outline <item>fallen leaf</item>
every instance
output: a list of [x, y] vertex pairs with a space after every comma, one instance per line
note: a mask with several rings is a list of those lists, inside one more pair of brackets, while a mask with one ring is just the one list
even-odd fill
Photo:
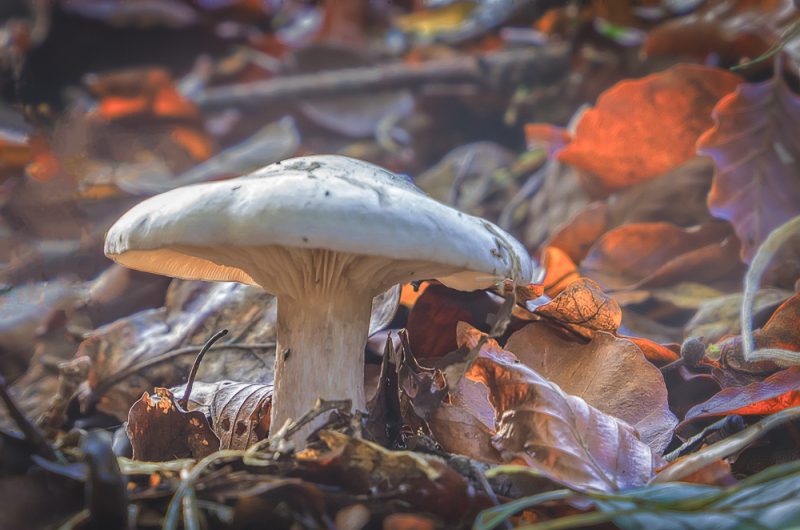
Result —
[[546, 249], [555, 248], [561, 251], [575, 263], [578, 263], [584, 259], [595, 242], [609, 229], [608, 222], [608, 203], [604, 201], [596, 201], [587, 205], [576, 213], [554, 234], [541, 245]]
[[735, 414], [744, 415], [752, 414], [767, 415], [792, 407], [800, 405], [800, 367], [792, 367], [775, 374], [760, 382], [756, 382], [743, 387], [732, 387], [724, 389], [707, 401], [692, 408], [678, 427], [682, 429], [689, 423], [705, 418]]
[[489, 388], [489, 397], [498, 419], [498, 429], [492, 444], [499, 450], [512, 453], [525, 452], [530, 465], [549, 478], [576, 490], [610, 492], [642, 486], [652, 477], [655, 458], [649, 446], [641, 441], [635, 429], [625, 422], [601, 412], [578, 397], [571, 396], [526, 366], [481, 355], [467, 374], [468, 378], [482, 382]]
[[713, 157], [717, 169], [708, 202], [712, 215], [731, 221], [742, 243], [742, 259], [748, 263], [758, 247], [770, 232], [800, 213], [800, 149], [794, 139], [800, 134], [800, 97], [793, 93], [783, 78], [782, 69], [776, 69], [776, 74], [768, 81], [753, 84], [743, 83], [731, 94], [719, 101], [714, 110], [715, 126], [697, 139], [697, 152]]
[[619, 338], [629, 340], [638, 346], [648, 360], [656, 366], [662, 366], [675, 361], [681, 358], [680, 353], [680, 345], [673, 343], [668, 347], [644, 338], [618, 335]]
[[320, 440], [327, 446], [327, 450], [309, 448], [296, 458], [310, 473], [309, 480], [318, 483], [330, 482], [342, 488], [344, 477], [358, 478], [361, 487], [366, 489], [353, 493], [386, 493], [410, 504], [416, 511], [432, 513], [442, 518], [451, 525], [480, 509], [491, 506], [491, 502], [485, 497], [477, 494], [465, 479], [439, 458], [408, 451], [391, 451], [371, 442], [346, 436], [330, 430], [323, 430], [318, 432]]
[[732, 92], [742, 80], [739, 76], [720, 69], [698, 65], [681, 64], [661, 73], [651, 75], [643, 79], [622, 81], [601, 95], [595, 107], [584, 114], [578, 126], [572, 142], [557, 155], [558, 159], [589, 173], [590, 194], [604, 197], [617, 190], [662, 174], [695, 157], [695, 143], [698, 137], [712, 126], [711, 111], [719, 99]]
[[580, 273], [578, 268], [568, 255], [558, 248], [554, 247], [545, 248], [541, 258], [542, 266], [546, 272], [543, 282], [544, 293], [551, 297], [556, 297], [569, 285], [580, 279]]
[[668, 223], [642, 223], [621, 226], [604, 234], [595, 244], [581, 266], [583, 275], [596, 281], [605, 292], [646, 287], [661, 287], [682, 281], [688, 276], [697, 282], [710, 282], [731, 276], [742, 279], [745, 267], [736, 259], [738, 255], [738, 243], [729, 224], [721, 223], [710, 223], [689, 229], [683, 229]]
[[[267, 437], [270, 426], [270, 413], [273, 389], [272, 385], [220, 381], [215, 383], [194, 382], [187, 407], [189, 411], [199, 410], [209, 419], [215, 434], [220, 442], [220, 449], [243, 450]], [[171, 389], [172, 394], [182, 397], [185, 391], [185, 385]]]
[[646, 359], [640, 349], [631, 341], [615, 337], [608, 333], [598, 331], [586, 345], [564, 341], [552, 333], [542, 324], [533, 322], [510, 336], [505, 348], [515, 354], [522, 363], [561, 388], [563, 392], [581, 398], [601, 412], [618, 418], [634, 426], [639, 432], [643, 441], [660, 454], [671, 441], [673, 429], [679, 420], [668, 410], [667, 391], [661, 372]]
[[695, 157], [665, 174], [623, 189], [611, 195], [604, 201], [596, 201], [586, 206], [571, 217], [544, 245], [562, 249], [576, 264], [584, 259], [592, 246], [605, 232], [627, 224], [658, 222], [668, 222], [681, 227], [688, 227], [714, 221], [705, 203], [713, 177], [713, 161], [707, 157]]
[[597, 331], [616, 332], [621, 322], [622, 316], [620, 307], [615, 300], [603, 293], [595, 282], [586, 278], [581, 278], [568, 284], [565, 289], [550, 302], [535, 309], [535, 314], [555, 321], [567, 328], [588, 339]]
[[133, 460], [156, 462], [185, 458], [201, 459], [220, 449], [220, 441], [210, 427], [204, 414], [199, 411], [188, 412], [181, 409], [177, 404], [172, 393], [164, 388], [156, 388], [152, 397], [146, 392], [130, 409], [126, 431], [133, 447]]
[[456, 330], [459, 322], [467, 322], [488, 333], [490, 327], [486, 319], [488, 315], [496, 313], [501, 305], [484, 291], [464, 292], [455, 290], [440, 284], [432, 284], [419, 296], [410, 313], [406, 327], [412, 354], [418, 359], [441, 357], [457, 349]]
[[[731, 66], [739, 63], [741, 59], [754, 59], [768, 50], [769, 46], [778, 40], [800, 14], [792, 0], [715, 0], [706, 2], [694, 12], [665, 22], [652, 29], [643, 48], [648, 55], [677, 54], [687, 55], [703, 61], [711, 54], [716, 55], [722, 66]], [[793, 57], [797, 57], [798, 47], [794, 41], [790, 41], [786, 48]]]
[[463, 408], [442, 402], [432, 417], [427, 420], [428, 425], [435, 438], [445, 451], [483, 461], [499, 464], [504, 462], [499, 453], [492, 444], [492, 436], [496, 433], [487, 427], [481, 420]]

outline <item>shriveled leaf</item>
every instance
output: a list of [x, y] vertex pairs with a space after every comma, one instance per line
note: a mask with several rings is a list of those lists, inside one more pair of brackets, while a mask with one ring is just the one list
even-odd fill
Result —
[[760, 382], [755, 382], [747, 386], [726, 388], [704, 403], [696, 406], [687, 413], [685, 419], [681, 424], [681, 428], [690, 422], [705, 418], [734, 414], [744, 415], [751, 414], [767, 415], [792, 407], [800, 405], [800, 367], [792, 367], [775, 374]]
[[595, 282], [587, 278], [581, 278], [571, 283], [549, 303], [537, 308], [534, 313], [557, 322], [587, 338], [591, 337], [596, 331], [616, 332], [620, 324], [622, 317], [620, 306], [614, 299], [602, 292]]
[[614, 337], [609, 333], [597, 332], [589, 343], [585, 345], [563, 341], [539, 323], [530, 323], [509, 338], [506, 348], [517, 356], [521, 362], [561, 388], [563, 392], [580, 398], [603, 413], [616, 417], [634, 426], [639, 431], [642, 440], [660, 454], [671, 441], [674, 428], [679, 421], [668, 409], [667, 390], [661, 372], [646, 359], [640, 349], [631, 341]]
[[133, 460], [155, 462], [186, 458], [201, 459], [220, 449], [220, 441], [210, 427], [204, 414], [199, 411], [186, 412], [178, 406], [172, 393], [164, 388], [156, 388], [152, 397], [147, 392], [132, 406], [128, 418], [127, 433], [133, 448]]
[[[220, 441], [220, 449], [244, 449], [267, 437], [270, 426], [270, 415], [273, 387], [269, 385], [228, 381], [222, 381], [215, 383], [194, 382], [188, 405], [188, 411], [199, 410], [210, 419], [214, 432]], [[182, 397], [185, 391], [185, 385], [171, 389], [175, 395]]]
[[608, 232], [599, 239], [581, 265], [581, 269], [584, 275], [596, 281], [604, 291], [611, 291], [644, 287], [659, 287], [683, 281], [687, 276], [698, 282], [711, 282], [731, 275], [741, 278], [745, 269], [738, 261], [738, 241], [732, 232], [730, 225], [721, 223], [708, 223], [692, 229], [683, 229], [667, 223], [643, 223], [623, 226]]
[[568, 395], [557, 386], [525, 366], [486, 356], [480, 356], [466, 377], [485, 383], [489, 390], [489, 398], [499, 419], [498, 430], [493, 440], [493, 446], [502, 451], [527, 453], [529, 463], [547, 477], [578, 490], [616, 491], [645, 485], [653, 474], [654, 457], [649, 446], [641, 441], [635, 429], [625, 422], [601, 412], [578, 397]]
[[742, 243], [742, 258], [748, 263], [758, 247], [771, 231], [800, 213], [800, 148], [795, 140], [800, 133], [800, 97], [793, 93], [783, 78], [782, 71], [778, 69], [772, 79], [761, 83], [739, 85], [736, 92], [725, 97], [714, 108], [715, 127], [698, 139], [697, 148], [699, 153], [713, 156], [717, 169], [708, 202], [711, 212], [716, 216], [731, 221]]
[[603, 197], [617, 190], [662, 174], [695, 157], [695, 143], [698, 137], [712, 125], [710, 113], [716, 103], [725, 95], [731, 93], [742, 80], [739, 76], [721, 69], [698, 65], [681, 64], [661, 73], [651, 75], [643, 79], [622, 81], [601, 95], [595, 107], [584, 114], [572, 142], [557, 155], [558, 159], [590, 173], [590, 192]]

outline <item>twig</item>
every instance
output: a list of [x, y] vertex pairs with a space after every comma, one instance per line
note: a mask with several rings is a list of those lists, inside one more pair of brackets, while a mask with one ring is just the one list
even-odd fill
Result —
[[268, 80], [210, 88], [200, 93], [195, 100], [198, 105], [205, 108], [262, 104], [285, 99], [303, 99], [317, 96], [329, 96], [392, 88], [416, 86], [431, 82], [442, 83], [460, 83], [469, 82], [496, 87], [513, 87], [520, 83], [534, 81], [547, 83], [568, 70], [568, 45], [557, 44], [539, 48], [528, 48], [490, 53], [480, 57], [470, 55], [431, 60], [416, 64], [402, 63], [385, 64], [371, 67], [353, 68], [274, 78]]
[[183, 408], [187, 409], [189, 399], [194, 381], [201, 362], [204, 356], [211, 346], [221, 338], [228, 334], [228, 329], [223, 329], [210, 338], [200, 351], [194, 362], [187, 380], [186, 388], [183, 397], [176, 402]]
[[7, 391], [7, 387], [4, 379], [0, 376], [0, 397], [7, 407], [9, 415], [19, 428], [25, 437], [27, 441], [36, 447], [39, 454], [43, 457], [49, 460], [55, 460], [57, 459], [53, 448], [44, 436], [18, 407]]

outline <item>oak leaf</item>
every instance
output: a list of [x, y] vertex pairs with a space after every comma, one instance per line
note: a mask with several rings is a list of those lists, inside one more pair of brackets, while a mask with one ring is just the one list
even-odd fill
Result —
[[715, 126], [697, 140], [698, 153], [713, 156], [717, 169], [708, 202], [712, 215], [731, 221], [743, 245], [741, 254], [744, 261], [749, 262], [757, 248], [771, 231], [800, 213], [800, 147], [796, 140], [800, 133], [800, 97], [792, 92], [783, 78], [781, 69], [776, 69], [776, 74], [768, 81], [752, 84], [743, 83], [731, 94], [722, 99], [714, 109]]
[[588, 181], [589, 193], [603, 197], [617, 190], [662, 174], [695, 157], [695, 143], [698, 137], [712, 125], [711, 111], [719, 99], [733, 91], [742, 80], [739, 76], [721, 69], [697, 65], [680, 64], [664, 72], [651, 75], [643, 79], [622, 81], [601, 95], [595, 107], [584, 114], [571, 143], [558, 153], [557, 158], [590, 174]]

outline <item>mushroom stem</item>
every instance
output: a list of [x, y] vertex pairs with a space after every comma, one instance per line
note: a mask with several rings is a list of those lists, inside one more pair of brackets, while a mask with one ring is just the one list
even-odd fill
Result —
[[[278, 296], [277, 343], [273, 403], [271, 413], [271, 430], [279, 429], [287, 419], [296, 420], [315, 405], [316, 399], [332, 400], [351, 399], [354, 410], [366, 411], [363, 372], [365, 347], [368, 336], [372, 297], [371, 293], [356, 293], [340, 290], [322, 295], [300, 299], [284, 296]], [[327, 419], [322, 417], [307, 425], [292, 437], [299, 449], [304, 446], [306, 437]]]

